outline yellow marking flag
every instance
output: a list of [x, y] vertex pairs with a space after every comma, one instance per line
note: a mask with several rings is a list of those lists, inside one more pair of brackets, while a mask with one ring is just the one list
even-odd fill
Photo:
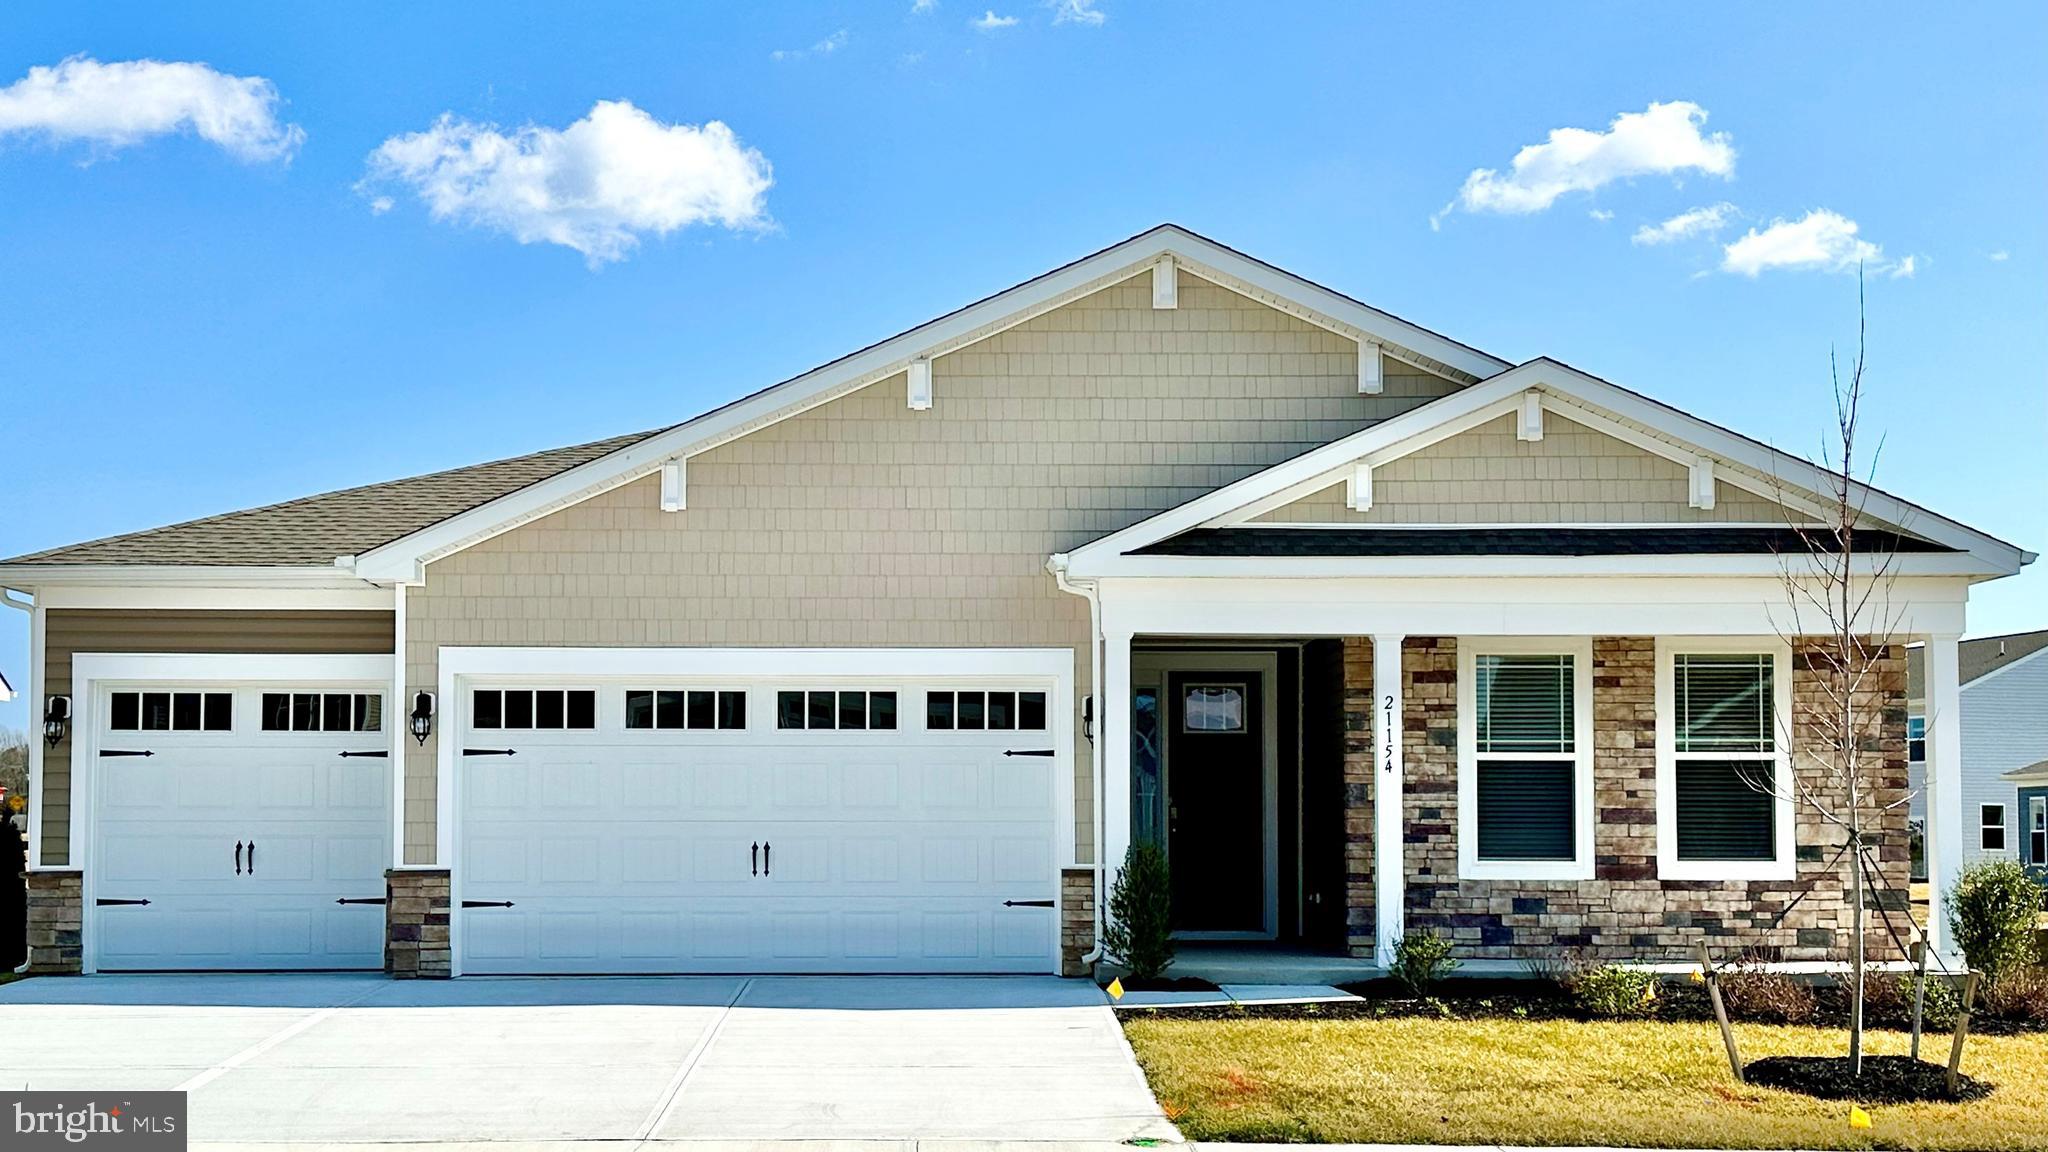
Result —
[[1852, 1104], [1849, 1113], [1849, 1124], [1852, 1129], [1868, 1129], [1872, 1127], [1872, 1120], [1869, 1114], [1858, 1106]]
[[1124, 989], [1119, 978], [1112, 980], [1106, 990], [1113, 1000], [1120, 1000], [1124, 995]]

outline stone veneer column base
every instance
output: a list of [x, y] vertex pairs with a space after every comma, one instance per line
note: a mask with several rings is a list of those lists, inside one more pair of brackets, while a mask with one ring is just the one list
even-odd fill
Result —
[[1090, 868], [1069, 868], [1062, 870], [1060, 896], [1060, 972], [1065, 977], [1087, 977], [1091, 975], [1090, 967], [1082, 959], [1094, 949], [1097, 906], [1094, 869]]
[[43, 870], [23, 873], [28, 887], [27, 926], [28, 962], [26, 973], [32, 975], [79, 974], [82, 970], [82, 870]]
[[449, 934], [451, 885], [448, 869], [396, 869], [387, 871], [386, 940], [384, 952], [384, 970], [396, 978], [447, 978], [451, 975]]

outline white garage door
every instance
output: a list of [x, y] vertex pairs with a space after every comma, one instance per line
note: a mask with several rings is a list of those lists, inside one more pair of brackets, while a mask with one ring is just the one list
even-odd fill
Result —
[[1056, 949], [1055, 775], [1053, 685], [1028, 681], [791, 681], [494, 683], [480, 679], [461, 685], [458, 947], [464, 972], [1051, 972]]
[[382, 694], [358, 688], [152, 683], [99, 685], [94, 698], [92, 765], [95, 849], [90, 866], [94, 949], [100, 970], [285, 969], [381, 968], [384, 925], [384, 871], [390, 858], [388, 748]]

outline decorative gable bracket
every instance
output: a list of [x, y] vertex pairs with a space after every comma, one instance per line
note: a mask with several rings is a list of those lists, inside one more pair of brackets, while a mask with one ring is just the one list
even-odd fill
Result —
[[1369, 511], [1372, 505], [1372, 465], [1367, 462], [1358, 462], [1346, 482], [1346, 504], [1352, 511], [1361, 512]]
[[915, 411], [929, 410], [933, 404], [932, 365], [929, 359], [921, 357], [910, 362], [907, 372], [907, 401], [909, 409]]
[[1689, 506], [1695, 509], [1710, 510], [1714, 509], [1716, 488], [1713, 462], [1709, 457], [1697, 456], [1689, 464]]
[[665, 461], [660, 468], [661, 484], [660, 507], [663, 512], [671, 513], [683, 511], [686, 506], [686, 462], [680, 459]]
[[1369, 339], [1358, 342], [1358, 393], [1373, 395], [1381, 394], [1384, 388], [1383, 347], [1380, 341]]

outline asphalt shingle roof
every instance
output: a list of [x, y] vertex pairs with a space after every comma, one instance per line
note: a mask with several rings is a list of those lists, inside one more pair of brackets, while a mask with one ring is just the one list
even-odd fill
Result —
[[1965, 684], [2048, 646], [2048, 630], [1962, 640], [1958, 647], [1959, 682]]
[[[1191, 530], [1133, 551], [1132, 555], [1357, 557], [1502, 555], [1507, 556], [1732, 555], [1799, 553], [1807, 548], [1793, 528], [1700, 526], [1676, 528], [1562, 528], [1406, 529], [1395, 527], [1326, 528], [1272, 528], [1240, 527]], [[1871, 551], [1944, 552], [1955, 550], [1909, 536], [1866, 531], [1858, 534], [1859, 548]]]
[[295, 566], [330, 565], [337, 556], [361, 553], [653, 436], [650, 431], [424, 475], [347, 489], [17, 556], [0, 563], [51, 565], [121, 564], [126, 565]]

